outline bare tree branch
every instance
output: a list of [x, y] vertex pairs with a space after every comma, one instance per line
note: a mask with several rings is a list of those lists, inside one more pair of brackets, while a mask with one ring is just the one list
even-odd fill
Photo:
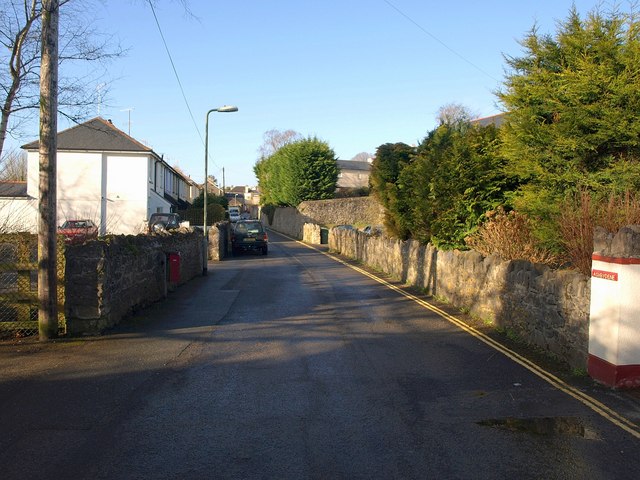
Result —
[[258, 151], [261, 160], [270, 156], [283, 146], [302, 138], [301, 134], [293, 130], [280, 131], [276, 129], [267, 130], [263, 135], [263, 142]]
[[[39, 104], [39, 81], [42, 2], [38, 0], [0, 0], [0, 44], [4, 47], [0, 52], [0, 102], [1, 106], [0, 129], [0, 157], [7, 135], [18, 136], [22, 133], [22, 126], [37, 115]], [[59, 82], [59, 112], [70, 118], [81, 119], [88, 114], [90, 107], [101, 101], [95, 87], [98, 83], [109, 84], [105, 79], [107, 62], [124, 55], [125, 50], [110, 36], [99, 33], [94, 27], [91, 8], [95, 2], [88, 0], [59, 0], [61, 17], [59, 65], [63, 65]], [[85, 72], [72, 74], [81, 70]]]
[[0, 159], [0, 181], [26, 181], [27, 177], [27, 156], [26, 152], [10, 151]]

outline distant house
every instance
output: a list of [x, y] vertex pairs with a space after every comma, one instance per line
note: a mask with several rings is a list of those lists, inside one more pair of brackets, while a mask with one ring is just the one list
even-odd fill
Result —
[[241, 207], [244, 211], [246, 201], [245, 200], [245, 194], [248, 190], [248, 187], [242, 186], [236, 186], [228, 188], [225, 193], [225, 197], [227, 198], [229, 206], [236, 206]]
[[[154, 151], [115, 127], [110, 121], [98, 117], [57, 134], [57, 224], [61, 225], [67, 219], [91, 219], [100, 227], [100, 233], [135, 234], [142, 231], [151, 213], [176, 211], [187, 207], [192, 201], [195, 183], [170, 166]], [[39, 157], [38, 153], [39, 141], [23, 145], [28, 154], [28, 177], [25, 196], [21, 200], [32, 205], [38, 200]], [[32, 218], [28, 218], [29, 230], [36, 231], [36, 218], [34, 210]], [[14, 204], [21, 199], [13, 198]]]
[[230, 206], [241, 206], [244, 210], [248, 210], [252, 206], [258, 206], [260, 203], [260, 193], [257, 188], [253, 188], [248, 186], [232, 186], [234, 187], [229, 187], [225, 194]]
[[476, 126], [485, 127], [490, 125], [494, 125], [495, 127], [499, 127], [505, 122], [506, 118], [506, 113], [501, 113], [489, 116], [475, 119], [471, 120], [471, 124]]
[[[212, 178], [211, 177], [207, 179], [207, 191], [208, 195], [222, 196], [224, 192], [222, 188], [218, 186], [217, 182]], [[204, 183], [202, 187], [203, 188], [199, 188], [198, 192], [198, 196], [204, 187]]]
[[27, 181], [2, 181], [0, 184], [0, 233], [16, 232], [21, 231], [35, 232], [37, 206], [36, 200], [27, 195]]
[[371, 168], [371, 161], [337, 160], [339, 171], [337, 186], [338, 190], [345, 189], [352, 189], [365, 188], [369, 186], [369, 179]]

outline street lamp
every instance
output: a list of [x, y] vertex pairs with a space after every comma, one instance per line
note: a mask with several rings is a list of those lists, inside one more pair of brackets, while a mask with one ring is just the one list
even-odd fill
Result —
[[208, 173], [208, 131], [209, 115], [213, 112], [228, 113], [233, 112], [237, 112], [238, 108], [235, 106], [223, 106], [221, 107], [209, 110], [206, 115], [205, 134], [205, 179], [204, 177], [203, 206], [203, 226], [205, 243], [205, 247], [203, 267], [203, 275], [207, 275], [208, 253], [207, 217], [207, 207]]

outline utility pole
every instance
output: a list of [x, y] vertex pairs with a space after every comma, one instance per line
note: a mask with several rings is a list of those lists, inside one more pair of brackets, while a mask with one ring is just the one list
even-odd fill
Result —
[[57, 336], [58, 328], [57, 285], [57, 240], [56, 221], [57, 215], [56, 206], [57, 194], [56, 190], [57, 170], [56, 160], [57, 148], [58, 67], [58, 44], [59, 0], [42, 0], [42, 47], [40, 91], [39, 175], [38, 259], [39, 339], [44, 341]]

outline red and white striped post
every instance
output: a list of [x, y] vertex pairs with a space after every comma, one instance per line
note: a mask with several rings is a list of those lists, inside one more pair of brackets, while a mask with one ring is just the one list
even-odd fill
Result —
[[589, 339], [588, 373], [594, 379], [606, 385], [616, 388], [631, 388], [640, 386], [640, 298], [640, 258], [638, 254], [640, 235], [640, 226], [623, 227], [615, 236], [607, 235], [604, 250], [596, 251], [592, 256], [591, 293]]

